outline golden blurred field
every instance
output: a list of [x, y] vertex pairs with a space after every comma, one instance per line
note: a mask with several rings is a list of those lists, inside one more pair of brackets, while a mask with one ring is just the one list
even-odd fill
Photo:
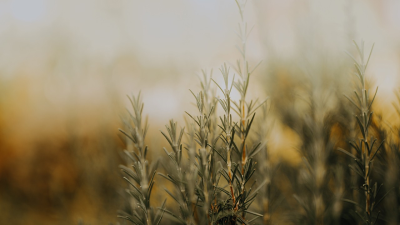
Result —
[[[184, 111], [191, 112], [195, 110], [189, 89], [196, 91], [200, 89], [197, 76], [204, 69], [214, 68], [214, 77], [217, 82], [223, 82], [218, 69], [224, 62], [233, 62], [240, 56], [234, 47], [238, 40], [234, 33], [239, 19], [235, 2], [230, 0], [174, 0], [168, 1], [78, 0], [62, 1], [38, 0], [5, 0], [0, 2], [0, 224], [77, 224], [82, 221], [86, 224], [117, 224], [117, 210], [122, 208], [124, 200], [120, 192], [124, 184], [117, 165], [124, 163], [122, 151], [126, 146], [118, 130], [122, 127], [121, 118], [126, 116], [125, 108], [130, 109], [126, 95], [136, 94], [141, 90], [145, 104], [144, 113], [149, 115], [150, 129], [147, 139], [151, 158], [163, 157], [162, 147], [168, 145], [159, 132], [171, 117], [184, 125]], [[254, 26], [247, 48], [249, 60], [253, 65], [262, 60], [252, 79], [250, 97], [270, 97], [271, 107], [268, 149], [272, 162], [284, 161], [297, 166], [301, 161], [299, 154], [301, 139], [288, 120], [295, 113], [301, 115], [307, 111], [303, 98], [313, 96], [323, 103], [326, 91], [338, 96], [352, 89], [351, 62], [344, 51], [352, 51], [351, 40], [365, 39], [367, 49], [375, 42], [375, 48], [367, 74], [371, 87], [380, 86], [374, 110], [383, 117], [385, 124], [395, 127], [400, 122], [391, 102], [397, 101], [393, 92], [400, 88], [400, 5], [397, 1], [325, 0], [251, 0], [246, 10], [248, 23]], [[165, 194], [158, 186], [153, 197], [159, 203]], [[327, 111], [338, 105], [335, 99], [320, 108]], [[290, 185], [282, 180], [281, 188], [290, 193]], [[267, 126], [259, 122], [258, 127]]]

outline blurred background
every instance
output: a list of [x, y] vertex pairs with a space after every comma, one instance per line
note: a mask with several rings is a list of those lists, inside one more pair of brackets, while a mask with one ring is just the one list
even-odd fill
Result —
[[[137, 94], [141, 89], [145, 106], [144, 113], [149, 115], [150, 128], [147, 142], [153, 155], [159, 152], [166, 144], [159, 132], [171, 117], [184, 124], [184, 111], [196, 111], [189, 90], [200, 91], [198, 76], [202, 69], [214, 71], [213, 77], [218, 82], [223, 81], [218, 69], [224, 62], [233, 63], [241, 57], [235, 46], [240, 43], [235, 33], [240, 17], [234, 0], [154, 0], [150, 1], [122, 0], [0, 0], [0, 224], [78, 224], [80, 220], [88, 224], [107, 224], [117, 222], [116, 215], [123, 199], [119, 193], [123, 183], [117, 166], [122, 163], [121, 152], [125, 145], [118, 133], [122, 117], [126, 116], [125, 106], [130, 109], [126, 95]], [[249, 98], [258, 97], [262, 99], [269, 95], [273, 109], [270, 118], [274, 124], [269, 139], [269, 156], [274, 159], [294, 164], [300, 162], [298, 147], [301, 141], [284, 112], [302, 113], [301, 96], [312, 88], [319, 94], [329, 89], [338, 96], [352, 89], [351, 62], [345, 51], [354, 52], [352, 41], [366, 40], [366, 52], [375, 43], [367, 75], [372, 88], [379, 86], [375, 110], [382, 114], [388, 124], [397, 124], [397, 116], [391, 102], [395, 101], [394, 93], [400, 86], [400, 2], [393, 0], [250, 0], [246, 8], [245, 20], [254, 28], [248, 40], [247, 54], [251, 67], [262, 61], [252, 78]], [[326, 108], [337, 106], [333, 103]]]

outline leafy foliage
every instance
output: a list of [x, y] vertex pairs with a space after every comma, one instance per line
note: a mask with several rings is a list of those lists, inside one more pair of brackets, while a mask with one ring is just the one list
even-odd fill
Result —
[[[239, 10], [241, 20], [237, 32], [241, 45], [237, 47], [241, 56], [235, 65], [228, 66], [224, 63], [219, 70], [223, 79], [223, 84], [216, 82], [212, 77], [213, 73], [203, 70], [200, 79], [200, 92], [190, 91], [194, 98], [197, 113], [186, 113], [186, 126], [181, 128], [172, 118], [161, 133], [170, 146], [164, 149], [166, 160], [161, 160], [165, 170], [162, 174], [156, 172], [158, 160], [149, 165], [146, 158], [148, 149], [144, 144], [147, 128], [147, 118], [144, 123], [142, 117], [143, 105], [140, 96], [130, 98], [134, 114], [129, 113], [129, 121], [124, 121], [127, 131], [121, 131], [126, 137], [131, 150], [125, 152], [132, 167], [120, 166], [129, 187], [126, 191], [130, 196], [132, 210], [119, 216], [135, 224], [161, 224], [163, 218], [175, 224], [277, 224], [281, 222], [297, 224], [354, 224], [357, 220], [365, 224], [379, 224], [387, 218], [394, 222], [398, 221], [396, 209], [388, 210], [391, 215], [386, 216], [381, 202], [395, 202], [399, 207], [398, 182], [388, 182], [388, 188], [378, 183], [379, 179], [375, 178], [378, 170], [389, 171], [385, 166], [378, 166], [376, 162], [386, 164], [385, 157], [390, 154], [392, 158], [387, 167], [396, 168], [395, 175], [388, 173], [392, 181], [398, 174], [399, 146], [394, 140], [390, 144], [390, 153], [385, 147], [384, 134], [374, 137], [382, 129], [377, 126], [371, 109], [378, 89], [370, 96], [365, 75], [372, 51], [364, 61], [364, 46], [355, 44], [360, 60], [350, 55], [354, 62], [359, 87], [352, 98], [345, 96], [356, 110], [355, 120], [359, 136], [359, 140], [352, 140], [344, 145], [339, 144], [334, 133], [339, 130], [349, 136], [352, 131], [347, 105], [337, 98], [332, 90], [321, 91], [316, 83], [309, 79], [311, 85], [304, 88], [309, 98], [304, 98], [306, 104], [304, 113], [293, 113], [294, 106], [290, 106], [288, 110], [276, 109], [282, 116], [282, 123], [297, 134], [300, 140], [299, 153], [302, 161], [296, 166], [278, 162], [273, 164], [270, 160], [268, 148], [265, 140], [270, 126], [265, 126], [269, 109], [272, 104], [267, 104], [267, 98], [263, 101], [247, 99], [251, 75], [260, 63], [250, 70], [246, 54], [246, 41], [250, 32], [244, 19], [244, 10], [247, 1], [235, 0]], [[156, 211], [151, 205], [151, 192], [155, 182], [156, 173], [170, 185], [163, 190], [177, 208], [166, 208], [166, 200]], [[359, 185], [361, 199], [355, 194], [352, 199], [348, 188], [353, 179], [346, 174], [358, 176], [354, 183]], [[349, 158], [350, 164], [347, 168], [342, 166], [344, 154]], [[286, 180], [286, 190], [279, 186], [278, 177]], [[240, 99], [232, 99], [232, 90], [239, 93]], [[329, 101], [337, 101], [334, 108], [328, 108]], [[387, 195], [397, 197], [397, 201], [388, 201]], [[255, 122], [259, 118], [258, 111], [262, 111], [262, 122]], [[273, 220], [274, 213], [286, 218]], [[222, 108], [223, 115], [217, 115], [218, 107]], [[353, 153], [343, 149], [347, 147], [353, 148]], [[349, 208], [355, 208], [354, 213], [349, 213]], [[391, 187], [397, 187], [392, 194]], [[223, 97], [216, 97], [219, 92]]]
[[364, 58], [364, 44], [362, 41], [360, 46], [354, 41], [355, 46], [360, 57], [360, 61], [357, 61], [354, 57], [349, 54], [352, 59], [353, 59], [356, 70], [355, 74], [359, 80], [360, 84], [360, 91], [354, 91], [355, 96], [355, 100], [345, 96], [357, 109], [359, 113], [355, 116], [359, 130], [361, 131], [361, 138], [359, 142], [351, 141], [350, 144], [356, 151], [358, 153], [354, 155], [340, 148], [338, 150], [352, 158], [355, 162], [348, 167], [363, 179], [363, 183], [360, 188], [365, 194], [365, 201], [363, 205], [360, 205], [355, 201], [345, 199], [346, 202], [355, 204], [359, 207], [365, 209], [361, 212], [356, 210], [356, 213], [364, 224], [377, 224], [381, 212], [377, 210], [379, 205], [387, 195], [387, 193], [382, 196], [378, 195], [382, 187], [382, 183], [379, 186], [377, 182], [373, 183], [371, 177], [373, 169], [373, 165], [374, 160], [384, 145], [384, 141], [378, 144], [376, 138], [370, 136], [369, 129], [373, 121], [373, 114], [371, 108], [376, 96], [378, 87], [371, 99], [366, 83], [365, 74], [372, 52], [373, 46], [366, 62]]
[[149, 225], [154, 224], [160, 224], [165, 210], [165, 201], [156, 213], [150, 203], [151, 194], [155, 182], [154, 180], [158, 163], [158, 161], [153, 162], [149, 167], [148, 161], [146, 159], [148, 148], [144, 143], [148, 127], [147, 118], [143, 124], [142, 119], [143, 105], [140, 94], [136, 97], [129, 98], [133, 109], [134, 114], [129, 113], [130, 117], [130, 121], [124, 121], [128, 131], [119, 130], [126, 136], [128, 144], [133, 144], [133, 151], [124, 150], [129, 162], [129, 167], [123, 165], [119, 166], [124, 175], [123, 179], [127, 181], [129, 188], [125, 190], [130, 196], [132, 203], [132, 208], [131, 212], [121, 212], [118, 217], [122, 218], [139, 225], [145, 224]]

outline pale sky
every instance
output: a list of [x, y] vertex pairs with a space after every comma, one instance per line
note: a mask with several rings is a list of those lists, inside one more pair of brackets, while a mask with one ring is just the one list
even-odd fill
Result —
[[[218, 77], [217, 69], [224, 62], [234, 62], [239, 56], [235, 46], [238, 42], [235, 32], [240, 18], [235, 2], [231, 0], [152, 0], [148, 1], [128, 0], [66, 0], [62, 1], [40, 0], [2, 0], [0, 4], [0, 68], [2, 77], [11, 77], [19, 73], [24, 67], [32, 75], [49, 73], [64, 76], [86, 76], [85, 71], [97, 71], [84, 66], [89, 65], [112, 65], [123, 60], [126, 55], [134, 56], [132, 69], [126, 69], [124, 63], [121, 70], [132, 76], [133, 84], [124, 80], [116, 82], [122, 93], [136, 93], [136, 89], [142, 87], [142, 78], [154, 75], [154, 82], [163, 77], [184, 78], [176, 83], [185, 86], [184, 92], [196, 85], [186, 87], [185, 83], [192, 81], [201, 70], [214, 68]], [[247, 23], [254, 28], [248, 40], [248, 58], [253, 65], [260, 60], [267, 61], [272, 57], [295, 59], [308, 52], [307, 48], [311, 46], [323, 46], [334, 54], [345, 57], [344, 51], [351, 45], [350, 36], [358, 40], [365, 39], [367, 49], [375, 42], [375, 48], [369, 72], [376, 77], [382, 77], [377, 82], [384, 94], [391, 95], [394, 88], [399, 87], [400, 17], [400, 2], [395, 0], [378, 1], [368, 0], [249, 0], [245, 15]], [[166, 101], [176, 94], [176, 86], [169, 88], [165, 87], [160, 99], [151, 99], [156, 94], [149, 94], [148, 100], [153, 109], [148, 111], [158, 111], [159, 101]], [[160, 85], [147, 86], [145, 92], [152, 93], [160, 90]], [[48, 67], [54, 62], [53, 72], [49, 72]], [[165, 114], [169, 118], [175, 112], [171, 111]], [[133, 65], [140, 65], [140, 69]]]

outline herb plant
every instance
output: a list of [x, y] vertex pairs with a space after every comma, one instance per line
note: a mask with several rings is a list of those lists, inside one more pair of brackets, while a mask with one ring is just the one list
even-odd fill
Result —
[[[393, 224], [399, 221], [398, 215], [399, 201], [399, 182], [394, 181], [399, 173], [399, 135], [395, 132], [387, 150], [383, 138], [387, 136], [373, 115], [372, 108], [378, 89], [370, 96], [365, 74], [373, 49], [365, 61], [364, 56], [364, 44], [359, 45], [355, 44], [360, 60], [350, 55], [354, 62], [359, 87], [354, 93], [354, 98], [346, 97], [356, 110], [355, 120], [358, 132], [352, 132], [346, 104], [335, 95], [334, 89], [322, 90], [323, 77], [319, 80], [308, 80], [311, 84], [302, 90], [309, 98], [303, 98], [302, 113], [296, 112], [294, 104], [285, 108], [272, 101], [247, 100], [252, 73], [260, 63], [252, 68], [247, 60], [246, 45], [250, 31], [244, 18], [244, 11], [247, 1], [235, 0], [241, 19], [237, 32], [241, 45], [237, 47], [241, 56], [234, 65], [229, 66], [225, 63], [218, 70], [223, 79], [222, 85], [213, 79], [213, 71], [201, 71], [199, 92], [189, 90], [195, 99], [196, 113], [186, 113], [185, 126], [180, 125], [172, 119], [160, 132], [170, 146], [163, 148], [165, 155], [161, 161], [162, 171], [157, 173], [158, 161], [149, 162], [147, 158], [148, 149], [145, 142], [148, 125], [147, 118], [143, 120], [143, 105], [140, 94], [129, 98], [133, 109], [128, 120], [124, 120], [125, 130], [120, 130], [126, 138], [127, 148], [125, 152], [129, 165], [120, 167], [128, 186], [126, 192], [129, 197], [130, 208], [120, 212], [119, 217], [136, 224], [273, 224], [287, 223], [298, 224], [353, 224], [356, 219], [363, 224], [377, 224], [389, 220]], [[275, 110], [281, 117], [279, 122], [293, 131], [299, 139], [299, 153], [302, 161], [297, 165], [291, 165], [287, 163], [271, 162], [266, 137], [272, 127], [266, 126], [269, 109], [275, 106]], [[167, 198], [171, 200], [174, 207], [166, 207], [166, 200], [158, 207], [153, 206], [151, 195], [155, 182], [158, 178]], [[353, 136], [359, 135], [359, 140], [350, 141], [348, 145], [338, 144], [338, 137]], [[386, 172], [387, 188], [377, 182], [376, 176], [379, 172]], [[359, 195], [348, 193], [347, 189], [352, 183], [358, 185], [361, 191]], [[342, 153], [350, 157], [351, 161], [349, 167], [343, 167]], [[385, 199], [386, 205], [393, 204], [396, 208], [387, 211], [387, 217], [381, 204]], [[349, 170], [360, 178], [352, 180], [348, 178]], [[348, 203], [354, 204], [354, 215], [346, 211], [350, 208]], [[239, 99], [233, 99], [233, 91], [238, 91]], [[353, 147], [353, 152], [343, 150], [348, 146]], [[331, 102], [335, 102], [332, 108], [327, 107]], [[326, 71], [316, 71], [321, 74]]]
[[125, 150], [125, 153], [129, 162], [129, 167], [122, 165], [119, 167], [125, 175], [124, 178], [128, 184], [129, 188], [125, 190], [130, 195], [131, 211], [129, 212], [124, 212], [122, 211], [118, 217], [125, 219], [135, 224], [144, 224], [149, 225], [156, 224], [160, 224], [164, 213], [165, 201], [157, 212], [151, 205], [151, 193], [155, 183], [154, 178], [155, 178], [158, 161], [153, 162], [150, 166], [146, 158], [148, 152], [148, 148], [145, 144], [145, 139], [148, 128], [147, 117], [143, 123], [143, 118], [142, 114], [144, 105], [142, 102], [140, 92], [137, 97], [133, 96], [129, 99], [133, 109], [133, 114], [128, 111], [130, 116], [130, 121], [123, 121], [129, 131], [119, 130], [126, 136], [128, 144], [133, 144], [133, 148], [131, 151]]
[[361, 135], [361, 139], [358, 141], [351, 141], [350, 144], [357, 152], [356, 156], [340, 148], [338, 150], [350, 156], [355, 162], [349, 166], [353, 171], [363, 179], [363, 183], [360, 188], [364, 192], [365, 198], [364, 204], [360, 206], [356, 201], [344, 200], [347, 202], [354, 203], [362, 209], [356, 211], [356, 213], [364, 224], [377, 224], [380, 218], [381, 211], [378, 211], [378, 206], [383, 200], [387, 194], [387, 193], [382, 196], [378, 195], [383, 185], [372, 181], [371, 176], [374, 166], [374, 159], [383, 147], [384, 141], [376, 145], [377, 139], [370, 134], [370, 127], [373, 122], [373, 118], [372, 105], [375, 99], [378, 89], [377, 87], [374, 95], [370, 96], [369, 90], [366, 84], [365, 72], [369, 62], [373, 48], [373, 46], [367, 59], [365, 62], [364, 53], [364, 42], [361, 42], [361, 46], [354, 42], [355, 46], [360, 57], [360, 61], [357, 61], [354, 57], [349, 54], [354, 61], [356, 71], [356, 75], [359, 80], [360, 87], [360, 91], [354, 91], [355, 96], [355, 100], [346, 96], [347, 99], [356, 107], [358, 112], [355, 116]]

